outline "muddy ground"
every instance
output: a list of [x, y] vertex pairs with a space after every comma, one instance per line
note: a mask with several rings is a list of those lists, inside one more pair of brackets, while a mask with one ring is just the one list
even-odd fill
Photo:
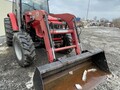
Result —
[[[109, 75], [107, 79], [97, 87], [96, 86], [95, 90], [120, 90], [120, 30], [115, 28], [106, 28], [100, 27], [98, 28], [94, 27], [91, 28], [82, 30], [81, 38], [83, 49], [91, 49], [100, 48], [104, 50], [105, 50], [106, 56], [110, 70], [112, 73], [112, 75]], [[17, 64], [15, 54], [14, 56], [13, 48], [11, 47], [7, 47], [7, 45], [5, 43], [5, 39], [6, 38], [2, 37], [0, 39], [0, 90], [34, 90], [32, 81], [33, 73], [35, 69], [35, 66], [38, 66], [43, 64], [48, 63], [45, 51], [44, 49], [37, 49], [36, 51], [37, 55], [36, 59], [31, 67], [26, 68], [22, 68]], [[42, 58], [39, 58], [40, 57]]]

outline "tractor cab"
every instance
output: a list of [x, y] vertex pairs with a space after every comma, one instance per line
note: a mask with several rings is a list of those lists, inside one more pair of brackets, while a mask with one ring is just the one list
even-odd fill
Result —
[[[21, 11], [19, 12], [23, 13], [27, 11], [38, 10], [45, 10], [48, 14], [49, 12], [48, 0], [14, 0], [13, 3], [13, 12]], [[19, 7], [18, 8], [18, 6], [19, 6]]]
[[19, 30], [23, 25], [23, 16], [24, 16], [26, 12], [36, 10], [43, 10], [47, 12], [48, 13], [49, 13], [49, 9], [48, 0], [13, 0], [12, 9], [12, 11], [16, 16], [18, 22]]
[[48, 0], [22, 0], [21, 4], [22, 10], [23, 13], [27, 11], [38, 10], [44, 10], [48, 13], [49, 13]]

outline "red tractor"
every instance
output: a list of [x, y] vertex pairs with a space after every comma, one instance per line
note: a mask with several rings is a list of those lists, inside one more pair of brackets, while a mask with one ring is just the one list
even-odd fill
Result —
[[[74, 15], [66, 13], [64, 14], [50, 14], [49, 9], [48, 0], [14, 0], [13, 5], [13, 12], [7, 14], [8, 17], [4, 19], [6, 36], [7, 44], [9, 46], [14, 46], [14, 50], [16, 55], [18, 64], [23, 67], [24, 67], [28, 66], [32, 64], [36, 54], [35, 51], [35, 47], [43, 47], [45, 48], [47, 53], [48, 59], [50, 63], [37, 68], [34, 77], [34, 83], [36, 90], [43, 90], [45, 86], [44, 85], [44, 79], [52, 75], [56, 75], [61, 72], [77, 66], [81, 63], [88, 61], [91, 61], [97, 65], [100, 69], [106, 71], [110, 72], [109, 71], [106, 60], [104, 54], [104, 52], [100, 50], [96, 51], [87, 51], [83, 54], [80, 48], [80, 43], [78, 31], [76, 25], [76, 20]], [[75, 50], [76, 55], [65, 59], [66, 60], [61, 60], [57, 58], [56, 57], [56, 52], [67, 54], [71, 53], [72, 50]], [[52, 89], [47, 89], [50, 90], [54, 90]]]
[[[31, 2], [30, 0], [15, 0], [17, 1], [13, 3], [13, 13], [9, 13], [8, 16], [8, 18], [5, 18], [5, 28], [7, 40], [8, 47], [14, 45], [14, 49], [18, 60], [19, 65], [24, 67], [30, 65], [34, 59], [35, 57], [35, 43], [40, 44], [38, 45], [46, 48], [46, 49], [49, 61], [50, 62], [56, 61], [57, 59], [55, 55], [55, 52], [66, 53], [68, 53], [67, 54], [71, 52], [74, 47], [77, 55], [81, 53], [81, 51], [79, 45], [77, 33], [77, 30], [75, 26], [75, 16], [70, 14], [50, 14], [49, 12], [48, 1], [46, 0], [42, 1], [40, 0], [36, 1], [36, 0]], [[18, 5], [19, 3], [20, 7], [16, 5]]]

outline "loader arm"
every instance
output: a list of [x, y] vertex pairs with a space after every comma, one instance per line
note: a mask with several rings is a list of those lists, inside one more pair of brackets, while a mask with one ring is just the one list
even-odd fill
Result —
[[[25, 19], [27, 25], [30, 21], [33, 21], [31, 24], [34, 29], [35, 29], [36, 33], [37, 36], [44, 39], [46, 49], [49, 61], [50, 62], [54, 62], [52, 61], [56, 59], [55, 56], [53, 48], [53, 45], [51, 44], [53, 44], [51, 39], [52, 39], [50, 35], [50, 33], [49, 28], [48, 28], [46, 19], [47, 17], [46, 18], [47, 13], [43, 10], [33, 10], [35, 11], [27, 12], [26, 11], [25, 17], [26, 21]], [[30, 18], [31, 17], [33, 18]]]

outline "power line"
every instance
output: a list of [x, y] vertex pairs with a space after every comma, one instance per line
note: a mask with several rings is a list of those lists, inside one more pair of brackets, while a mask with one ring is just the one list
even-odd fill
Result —
[[89, 12], [90, 4], [90, 0], [88, 2], [87, 12], [86, 19], [87, 21], [88, 19]]

